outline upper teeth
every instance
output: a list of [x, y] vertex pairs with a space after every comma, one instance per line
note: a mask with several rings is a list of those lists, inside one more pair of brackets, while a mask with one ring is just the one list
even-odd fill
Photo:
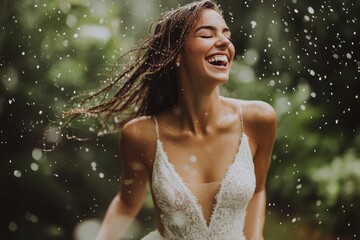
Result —
[[217, 55], [210, 57], [208, 60], [208, 62], [212, 63], [211, 62], [219, 61], [228, 62], [228, 60], [227, 56], [223, 55]]

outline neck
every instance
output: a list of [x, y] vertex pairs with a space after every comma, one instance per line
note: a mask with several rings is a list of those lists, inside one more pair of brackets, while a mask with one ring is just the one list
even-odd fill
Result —
[[181, 127], [190, 130], [193, 134], [198, 135], [203, 135], [209, 132], [209, 128], [215, 125], [222, 111], [222, 104], [220, 100], [219, 89], [220, 88], [216, 87], [210, 91], [202, 91], [189, 89], [180, 91], [177, 106], [173, 112], [180, 118]]

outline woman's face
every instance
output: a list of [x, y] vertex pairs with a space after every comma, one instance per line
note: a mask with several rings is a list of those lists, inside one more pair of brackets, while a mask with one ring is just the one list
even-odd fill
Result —
[[183, 52], [180, 53], [179, 58], [180, 65], [179, 70], [180, 75], [192, 81], [198, 81], [203, 79], [208, 83], [209, 79], [216, 81], [217, 84], [228, 81], [231, 64], [233, 60], [235, 52], [234, 46], [230, 40], [231, 33], [222, 16], [212, 9], [204, 9], [201, 14], [199, 20], [195, 22], [189, 35], [186, 39]]

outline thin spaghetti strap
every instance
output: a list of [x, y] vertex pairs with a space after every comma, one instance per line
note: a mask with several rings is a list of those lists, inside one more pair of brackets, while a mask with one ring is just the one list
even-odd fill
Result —
[[157, 139], [159, 139], [159, 132], [158, 123], [156, 118], [154, 114], [153, 118], [154, 116], [155, 126], [155, 127]]
[[241, 123], [242, 131], [245, 132], [243, 120], [243, 114], [240, 102], [238, 105], [239, 107], [240, 119]]

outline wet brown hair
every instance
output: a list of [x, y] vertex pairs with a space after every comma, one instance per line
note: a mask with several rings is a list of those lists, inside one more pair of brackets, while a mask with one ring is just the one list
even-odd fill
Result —
[[[148, 115], [153, 115], [175, 106], [178, 99], [178, 83], [176, 71], [176, 60], [179, 53], [182, 49], [185, 41], [195, 21], [197, 21], [203, 9], [211, 9], [217, 11], [220, 15], [222, 13], [218, 5], [213, 1], [208, 0], [191, 3], [165, 13], [162, 17], [154, 23], [155, 27], [154, 32], [139, 45], [120, 57], [119, 61], [130, 54], [135, 54], [133, 61], [119, 74], [108, 85], [87, 97], [80, 103], [79, 107], [66, 112], [63, 116], [70, 117], [67, 123], [67, 125], [80, 116], [85, 116], [89, 115], [102, 118], [107, 122], [115, 119], [115, 123], [119, 126], [136, 117]], [[103, 99], [99, 103], [93, 100], [99, 97]]]

